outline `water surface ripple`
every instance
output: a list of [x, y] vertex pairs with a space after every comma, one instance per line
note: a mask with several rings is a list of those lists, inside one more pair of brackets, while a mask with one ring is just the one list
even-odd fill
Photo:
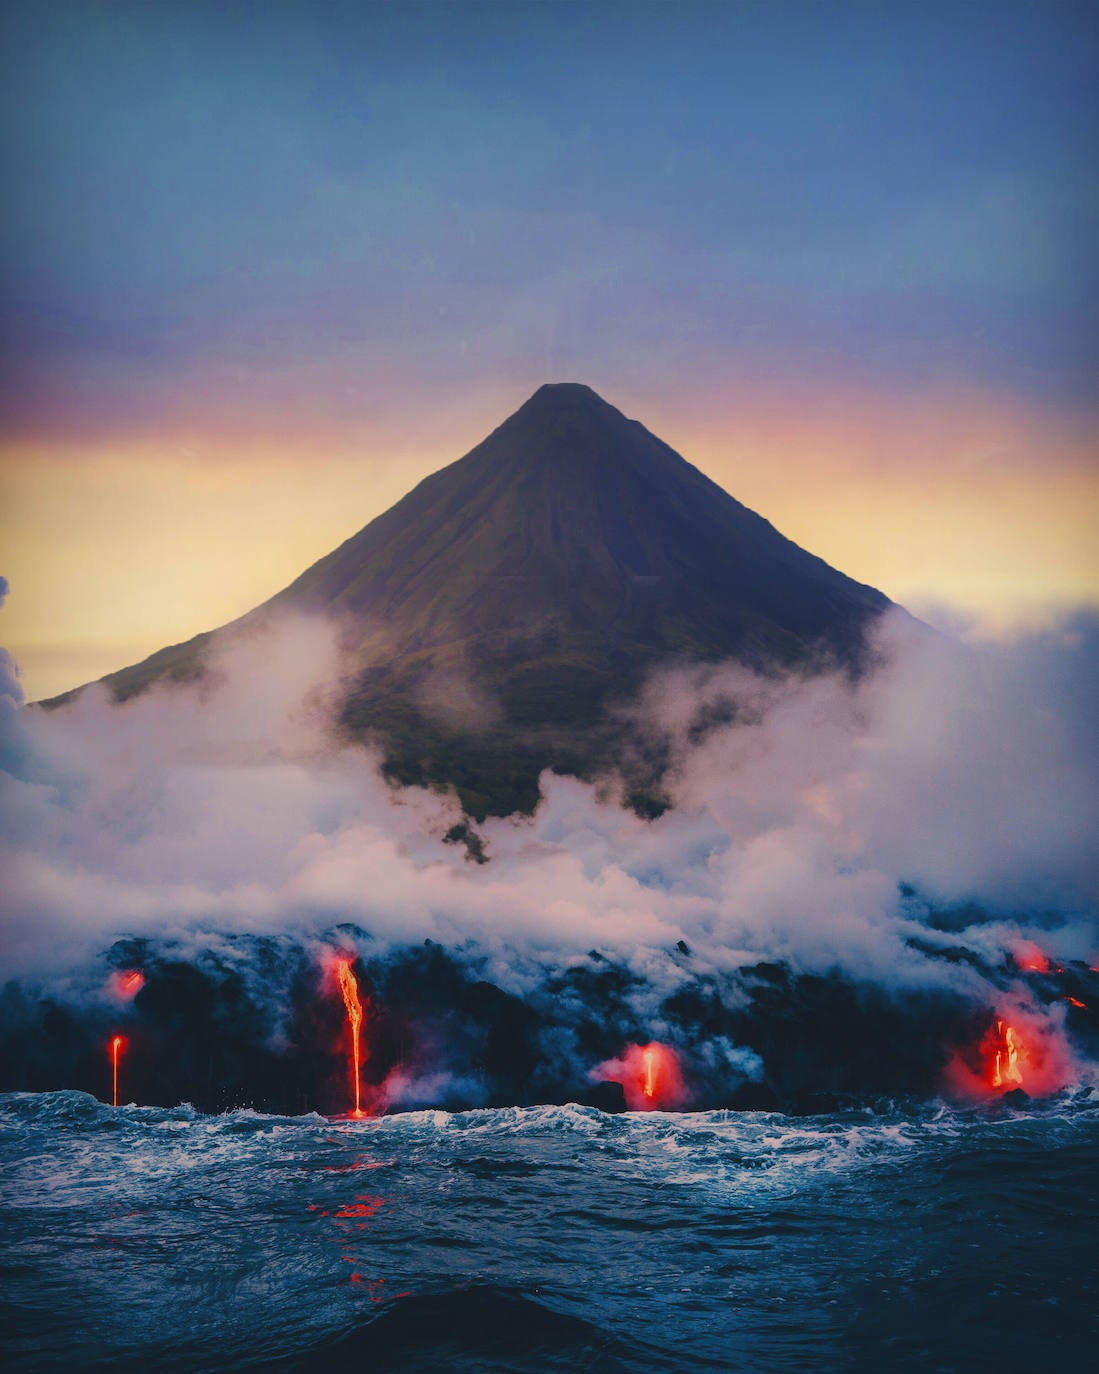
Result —
[[359, 1122], [107, 1106], [77, 1092], [1, 1096], [3, 1354], [8, 1370], [331, 1370], [354, 1366], [375, 1371], [650, 1371], [1035, 1370], [1090, 1356], [1099, 1333], [1099, 1097], [1083, 1093], [1023, 1110], [961, 1112], [923, 1103], [801, 1119], [761, 1113], [609, 1115], [576, 1106], [447, 1113], [421, 1112]]

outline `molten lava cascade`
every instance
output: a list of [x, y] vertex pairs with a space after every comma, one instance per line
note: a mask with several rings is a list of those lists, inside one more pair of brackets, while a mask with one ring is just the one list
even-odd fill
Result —
[[643, 1046], [633, 1044], [627, 1045], [619, 1057], [596, 1066], [589, 1075], [594, 1079], [620, 1083], [625, 1096], [627, 1108], [632, 1111], [645, 1111], [677, 1109], [687, 1105], [688, 1095], [678, 1055], [670, 1047], [655, 1041]]
[[113, 1084], [112, 1099], [112, 1104], [115, 1108], [119, 1105], [118, 1098], [118, 1077], [119, 1059], [124, 1043], [122, 1036], [117, 1035], [112, 1038], [110, 1045], [110, 1050], [112, 1062], [112, 1080]]
[[645, 1073], [643, 1089], [645, 1096], [650, 1099], [655, 1098], [656, 1082], [655, 1055], [651, 1048], [644, 1051], [643, 1058]]
[[997, 1088], [1011, 1085], [1022, 1086], [1023, 1080], [1019, 1065], [1020, 1052], [1022, 1047], [1014, 1028], [998, 1021], [996, 1025], [999, 1041], [993, 1051], [992, 1086]]
[[360, 1074], [360, 1030], [363, 1018], [363, 1010], [358, 991], [358, 985], [348, 960], [344, 959], [337, 963], [337, 976], [351, 1031], [351, 1074], [353, 1086], [354, 1106], [352, 1115], [357, 1118], [362, 1116]]
[[987, 1097], [1023, 1093], [1031, 1097], [1045, 1097], [1084, 1080], [1092, 1072], [1073, 1039], [1064, 1004], [1060, 999], [1040, 1005], [1017, 1000], [997, 1012], [987, 1023], [981, 1040], [957, 1049], [944, 1070], [943, 1086], [948, 1095], [962, 1100], [977, 1101]]

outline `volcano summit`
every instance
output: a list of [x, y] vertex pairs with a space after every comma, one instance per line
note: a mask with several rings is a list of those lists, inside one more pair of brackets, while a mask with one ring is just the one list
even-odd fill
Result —
[[[265, 604], [229, 625], [164, 650], [103, 680], [120, 702], [164, 679], [186, 681], [202, 677], [212, 646], [261, 629], [280, 611], [325, 615], [338, 626], [345, 665], [341, 724], [352, 736], [381, 743], [389, 776], [400, 783], [454, 784], [467, 812], [476, 818], [534, 808], [542, 768], [590, 778], [620, 759], [624, 726], [615, 715], [659, 664], [734, 660], [761, 671], [859, 665], [868, 625], [891, 604], [884, 594], [853, 581], [785, 538], [633, 419], [629, 419], [583, 384], [546, 384], [469, 454], [433, 475]], [[660, 758], [635, 765], [633, 803], [643, 808], [657, 800]]]

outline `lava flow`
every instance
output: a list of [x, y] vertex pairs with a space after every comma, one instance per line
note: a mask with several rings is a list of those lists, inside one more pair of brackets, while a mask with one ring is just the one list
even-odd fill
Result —
[[992, 1072], [992, 1086], [996, 1088], [1012, 1085], [1022, 1086], [1023, 1080], [1019, 1067], [1020, 1043], [1013, 1027], [1004, 1025], [1003, 1021], [997, 1021], [996, 1028], [999, 1041], [994, 1050]]
[[145, 984], [144, 973], [138, 969], [122, 969], [113, 971], [108, 981], [108, 985], [111, 995], [120, 1001], [127, 1001], [132, 1000]]
[[1012, 954], [1019, 969], [1024, 972], [1045, 973], [1050, 972], [1050, 960], [1043, 950], [1033, 942], [1028, 940], [1019, 940], [1012, 947]]
[[619, 1057], [596, 1066], [588, 1076], [593, 1079], [621, 1083], [628, 1108], [632, 1111], [647, 1111], [678, 1108], [685, 1105], [688, 1095], [677, 1054], [668, 1046], [655, 1041], [643, 1046], [632, 1044], [627, 1046]]
[[112, 1062], [113, 1078], [113, 1094], [112, 1103], [113, 1107], [118, 1107], [118, 1071], [120, 1054], [125, 1044], [123, 1037], [115, 1034], [110, 1043], [110, 1050]]
[[655, 1065], [655, 1055], [653, 1049], [649, 1048], [643, 1051], [643, 1060], [645, 1073], [643, 1087], [644, 1094], [647, 1098], [654, 1099], [657, 1079]]
[[989, 1023], [980, 1041], [956, 1048], [944, 1072], [943, 1086], [948, 1095], [957, 1099], [974, 1101], [1021, 1091], [1031, 1097], [1048, 1096], [1080, 1080], [1081, 1067], [1066, 1032], [1064, 1003], [1045, 1009], [1013, 1004], [1010, 1009], [1004, 1008]]
[[354, 1107], [352, 1115], [358, 1119], [364, 1115], [361, 1105], [360, 1062], [359, 1048], [360, 1030], [363, 1018], [363, 1010], [358, 991], [358, 985], [348, 960], [342, 958], [337, 965], [337, 975], [346, 1010], [351, 1031], [352, 1050], [351, 1069], [354, 1093]]

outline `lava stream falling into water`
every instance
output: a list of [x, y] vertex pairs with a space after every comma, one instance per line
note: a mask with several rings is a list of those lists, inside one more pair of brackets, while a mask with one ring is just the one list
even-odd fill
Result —
[[678, 1110], [687, 1104], [688, 1094], [679, 1057], [671, 1047], [656, 1041], [644, 1045], [627, 1044], [618, 1057], [598, 1064], [588, 1074], [592, 1081], [608, 1081], [621, 1083], [627, 1109], [633, 1111]]
[[1019, 1045], [1014, 1028], [1010, 1026], [1004, 1027], [1003, 1022], [997, 1022], [997, 1030], [1002, 1038], [1001, 1043], [995, 1050], [992, 1083], [993, 1087], [1000, 1087], [1006, 1084], [1022, 1085], [1023, 1080], [1019, 1067]]
[[363, 1013], [363, 1009], [358, 993], [358, 985], [350, 966], [350, 961], [340, 960], [337, 966], [337, 975], [351, 1030], [352, 1046], [351, 1066], [354, 1095], [354, 1107], [352, 1115], [357, 1118], [362, 1117], [361, 1100], [359, 1042]]
[[118, 1070], [120, 1053], [125, 1042], [121, 1036], [117, 1035], [111, 1039], [110, 1048], [112, 1063], [112, 1070], [113, 1086], [112, 1103], [113, 1107], [118, 1107]]

